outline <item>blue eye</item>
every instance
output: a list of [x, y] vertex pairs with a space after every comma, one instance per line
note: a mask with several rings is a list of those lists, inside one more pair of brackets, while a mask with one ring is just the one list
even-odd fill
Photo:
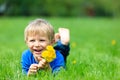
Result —
[[46, 40], [43, 39], [38, 40], [42, 42]]
[[30, 40], [30, 42], [34, 42], [36, 40]]

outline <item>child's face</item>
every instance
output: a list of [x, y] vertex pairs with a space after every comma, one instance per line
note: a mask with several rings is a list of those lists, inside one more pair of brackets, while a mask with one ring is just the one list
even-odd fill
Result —
[[27, 38], [26, 43], [33, 54], [35, 58], [40, 57], [43, 50], [45, 50], [46, 46], [48, 45], [52, 45], [52, 42], [49, 40], [47, 35], [41, 34], [43, 35], [39, 35], [29, 36]]

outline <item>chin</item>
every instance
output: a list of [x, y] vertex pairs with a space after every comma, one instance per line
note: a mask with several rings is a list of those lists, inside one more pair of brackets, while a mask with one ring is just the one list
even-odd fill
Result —
[[40, 55], [35, 55], [38, 57], [42, 56], [39, 54]]
[[35, 57], [41, 57], [41, 54], [34, 54]]

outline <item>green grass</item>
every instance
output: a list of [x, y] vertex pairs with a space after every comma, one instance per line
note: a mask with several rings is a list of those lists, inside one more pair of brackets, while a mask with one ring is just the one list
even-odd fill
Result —
[[[24, 34], [23, 36], [24, 29], [28, 23], [30, 21], [36, 18], [37, 17], [0, 17], [0, 80], [120, 80], [120, 23], [120, 19], [97, 18], [44, 18], [47, 20], [54, 26], [56, 33], [58, 27], [65, 27], [70, 29], [71, 38], [70, 43], [71, 41], [71, 49], [70, 54], [67, 59], [67, 70], [65, 71], [61, 71], [57, 76], [53, 77], [49, 72], [43, 75], [38, 75], [35, 77], [29, 77], [29, 78], [21, 74], [21, 66], [20, 61], [22, 52], [26, 49], [27, 49], [27, 47], [24, 42]], [[116, 40], [116, 44], [114, 45], [111, 44], [112, 40]]]

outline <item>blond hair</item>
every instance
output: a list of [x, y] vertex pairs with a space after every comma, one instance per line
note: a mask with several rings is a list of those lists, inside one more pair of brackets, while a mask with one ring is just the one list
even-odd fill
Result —
[[35, 20], [34, 20], [28, 24], [28, 25], [25, 29], [24, 33], [25, 41], [27, 40], [27, 37], [32, 35], [33, 36], [37, 34], [41, 34], [39, 35], [43, 34], [47, 35], [49, 40], [52, 41], [54, 38], [54, 30], [51, 24], [45, 20], [43, 19], [37, 19]]

